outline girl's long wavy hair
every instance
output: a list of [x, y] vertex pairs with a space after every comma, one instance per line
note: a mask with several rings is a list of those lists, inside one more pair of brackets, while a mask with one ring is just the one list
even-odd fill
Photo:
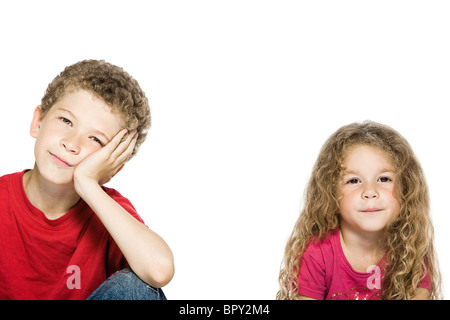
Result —
[[305, 204], [287, 243], [279, 277], [280, 289], [277, 294], [277, 299], [298, 299], [298, 272], [302, 254], [311, 239], [322, 240], [339, 227], [340, 223], [338, 191], [345, 157], [349, 150], [356, 145], [370, 145], [385, 151], [390, 158], [396, 170], [395, 191], [401, 207], [398, 217], [385, 229], [385, 235], [381, 242], [387, 258], [382, 283], [382, 299], [403, 300], [413, 298], [425, 272], [429, 275], [431, 287], [429, 299], [441, 299], [441, 278], [436, 255], [433, 244], [434, 232], [430, 216], [429, 194], [423, 171], [409, 144], [398, 132], [387, 126], [371, 121], [361, 123], [354, 123], [340, 128], [323, 145], [315, 164], [305, 192]]

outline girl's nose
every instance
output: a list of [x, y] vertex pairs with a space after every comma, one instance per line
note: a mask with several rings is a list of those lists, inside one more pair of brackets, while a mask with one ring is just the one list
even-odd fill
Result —
[[365, 199], [375, 199], [379, 197], [379, 194], [375, 187], [374, 188], [371, 184], [370, 186], [367, 186], [367, 188], [365, 188], [362, 194], [362, 198]]
[[365, 192], [364, 197], [365, 199], [369, 199], [378, 198], [378, 193], [374, 192], [372, 192], [368, 193], [370, 192], [366, 193]]

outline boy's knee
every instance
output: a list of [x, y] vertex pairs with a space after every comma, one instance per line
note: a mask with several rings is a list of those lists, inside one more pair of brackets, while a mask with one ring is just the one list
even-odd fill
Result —
[[88, 297], [88, 300], [167, 300], [163, 292], [160, 288], [153, 288], [140, 279], [140, 278], [129, 268], [118, 271], [109, 278]]

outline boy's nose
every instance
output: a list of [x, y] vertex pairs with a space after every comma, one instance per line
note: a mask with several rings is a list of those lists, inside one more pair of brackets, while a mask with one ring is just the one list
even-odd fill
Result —
[[79, 153], [81, 148], [80, 147], [79, 142], [78, 144], [75, 138], [66, 138], [62, 140], [61, 141], [61, 145], [66, 151], [74, 154], [78, 154]]

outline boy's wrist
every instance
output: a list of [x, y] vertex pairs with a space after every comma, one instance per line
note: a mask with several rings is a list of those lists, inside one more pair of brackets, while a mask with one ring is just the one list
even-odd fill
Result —
[[92, 192], [93, 190], [101, 188], [100, 184], [94, 179], [89, 178], [85, 177], [78, 177], [74, 174], [74, 185], [75, 189], [79, 196], [83, 198], [84, 199], [89, 196]]

